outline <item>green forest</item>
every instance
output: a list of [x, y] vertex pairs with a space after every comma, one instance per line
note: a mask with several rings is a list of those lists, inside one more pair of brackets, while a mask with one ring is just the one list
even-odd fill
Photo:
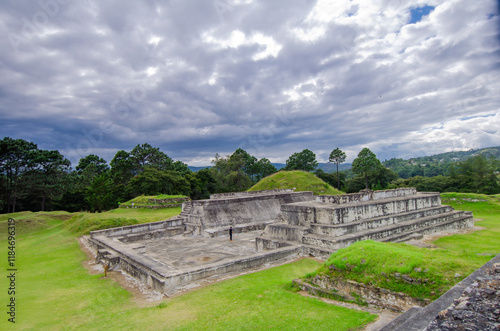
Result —
[[[265, 177], [278, 172], [275, 166], [266, 158], [259, 159], [240, 148], [230, 155], [215, 155], [211, 167], [194, 172], [183, 162], [174, 160], [158, 148], [145, 143], [137, 145], [131, 151], [119, 150], [109, 163], [98, 155], [90, 154], [80, 159], [74, 169], [69, 160], [57, 150], [41, 150], [34, 142], [6, 137], [0, 141], [0, 204], [1, 212], [66, 210], [70, 212], [81, 211], [98, 212], [115, 208], [121, 203], [141, 195], [154, 195], [163, 194], [188, 196], [192, 199], [206, 199], [211, 194], [246, 190]], [[334, 187], [348, 193], [357, 192], [365, 188], [380, 189], [403, 187], [416, 187], [419, 191], [464, 192], [490, 194], [500, 193], [500, 187], [498, 174], [500, 169], [500, 146], [475, 151], [446, 153], [427, 157], [406, 160], [393, 159], [382, 162], [367, 148], [361, 150], [348, 170], [338, 170], [347, 157], [339, 148], [333, 149], [329, 159], [332, 172], [326, 172], [318, 167], [316, 155], [308, 149], [292, 154], [281, 171], [300, 170], [314, 173], [319, 178]]]

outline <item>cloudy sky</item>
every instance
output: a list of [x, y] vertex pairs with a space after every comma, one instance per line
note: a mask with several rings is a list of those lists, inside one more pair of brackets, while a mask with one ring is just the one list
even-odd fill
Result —
[[0, 4], [0, 139], [5, 136], [33, 141], [42, 149], [58, 149], [75, 164], [87, 154], [96, 154], [110, 161], [118, 150], [131, 150], [135, 145], [147, 142], [172, 157], [194, 166], [209, 165], [215, 153], [226, 155], [241, 147], [257, 157], [284, 163], [289, 156], [306, 148], [315, 152], [320, 163], [327, 161], [330, 151], [338, 146], [347, 153], [350, 162], [363, 147], [369, 147], [381, 159], [429, 155], [449, 151], [500, 145], [500, 24], [497, 1], [485, 0], [282, 0], [199, 0], [141, 1], [42, 0], [36, 1], [2, 0]]

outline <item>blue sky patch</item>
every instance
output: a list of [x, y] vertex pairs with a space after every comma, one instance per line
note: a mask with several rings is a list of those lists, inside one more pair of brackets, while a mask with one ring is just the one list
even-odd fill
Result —
[[424, 16], [426, 16], [435, 9], [435, 8], [436, 7], [427, 5], [422, 7], [413, 8], [410, 10], [411, 18], [409, 24], [417, 23], [417, 22], [421, 21]]

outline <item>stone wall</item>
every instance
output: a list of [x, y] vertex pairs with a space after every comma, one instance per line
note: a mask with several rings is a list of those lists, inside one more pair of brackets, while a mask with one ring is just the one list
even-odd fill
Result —
[[363, 190], [357, 193], [338, 195], [324, 195], [316, 196], [316, 201], [324, 203], [337, 204], [343, 204], [355, 202], [359, 202], [375, 200], [391, 198], [406, 196], [415, 195], [417, 192], [416, 188], [397, 188], [399, 189], [381, 190], [379, 191]]
[[174, 198], [156, 199], [148, 199], [148, 203], [153, 204], [169, 204], [173, 203], [178, 204], [186, 201], [190, 201], [191, 199], [188, 197], [182, 197], [180, 198]]
[[324, 275], [319, 275], [309, 279], [310, 283], [294, 280], [294, 283], [298, 285], [303, 289], [315, 295], [325, 296], [353, 302], [363, 302], [374, 306], [393, 310], [399, 312], [405, 311], [415, 306], [425, 307], [431, 300], [418, 300], [400, 292], [396, 292], [348, 280], [346, 281], [337, 279], [333, 279]]
[[293, 192], [293, 190], [291, 189], [274, 189], [272, 190], [266, 190], [242, 192], [234, 192], [224, 193], [212, 194], [210, 195], [210, 199], [220, 199], [236, 197], [241, 197], [257, 195], [268, 194], [282, 193]]
[[189, 208], [188, 224], [201, 226], [204, 228], [212, 228], [227, 227], [237, 225], [264, 222], [269, 222], [275, 220], [280, 212], [281, 206], [285, 204], [297, 202], [314, 201], [314, 196], [312, 192], [296, 192], [288, 191], [286, 192], [274, 192], [262, 194], [253, 194], [246, 196], [236, 196], [229, 198], [200, 200], [192, 201]]
[[182, 219], [170, 219], [172, 220], [167, 220], [149, 223], [140, 224], [128, 226], [107, 229], [95, 231], [90, 231], [91, 238], [92, 237], [100, 235], [111, 237], [116, 236], [123, 236], [131, 234], [135, 234], [145, 232], [151, 232], [153, 231], [167, 229], [171, 227], [182, 226], [183, 224]]
[[438, 192], [433, 194], [422, 194], [406, 197], [400, 197], [389, 200], [360, 201], [357, 203], [340, 203], [339, 205], [331, 204], [317, 205], [293, 204], [289, 204], [282, 207], [282, 218], [287, 220], [289, 225], [298, 225], [307, 226], [312, 223], [329, 224], [334, 225], [354, 222], [360, 220], [413, 211], [421, 209], [433, 207], [441, 205], [441, 199]]
[[138, 208], [155, 209], [174, 208], [183, 206], [179, 202], [178, 204], [170, 203], [171, 204], [167, 204], [149, 205], [138, 204], [128, 205], [121, 205], [118, 207], [123, 208]]

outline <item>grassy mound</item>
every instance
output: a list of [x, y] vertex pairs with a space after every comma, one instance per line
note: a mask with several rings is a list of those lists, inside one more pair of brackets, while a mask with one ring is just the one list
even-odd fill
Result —
[[[161, 194], [163, 195], [151, 196], [143, 196], [145, 195], [138, 196], [128, 201], [124, 202], [119, 205], [122, 207], [133, 207], [131, 206], [140, 207], [148, 207], [160, 205], [168, 206], [169, 205], [173, 205], [177, 206], [179, 204], [179, 200], [186, 199], [190, 198], [185, 196], [179, 195], [171, 195]], [[160, 203], [158, 201], [154, 202], [152, 200], [165, 200]]]
[[[450, 288], [489, 260], [493, 256], [484, 256], [480, 258], [475, 254], [467, 252], [456, 252], [440, 249], [433, 250], [411, 246], [406, 244], [384, 243], [367, 240], [356, 243], [333, 254], [318, 272], [339, 279], [349, 280], [384, 288], [397, 292], [403, 292], [415, 298], [421, 298], [436, 299]], [[413, 279], [411, 283], [404, 280], [403, 276]]]
[[312, 191], [316, 195], [336, 195], [344, 193], [334, 188], [316, 176], [314, 174], [302, 171], [280, 171], [261, 180], [247, 191], [253, 191], [277, 189], [295, 189], [295, 191]]
[[[500, 238], [500, 195], [492, 196], [462, 193], [447, 193], [442, 195], [443, 204], [450, 205], [456, 209], [473, 211], [475, 217], [483, 220], [475, 224], [486, 229], [465, 234], [460, 234], [439, 238], [432, 243], [438, 247], [432, 249], [415, 247], [407, 244], [383, 243], [369, 240], [356, 243], [333, 254], [319, 270], [305, 277], [313, 277], [318, 274], [322, 274], [346, 280], [350, 280], [408, 294], [413, 297], [435, 299], [444, 293], [450, 288], [473, 272], [500, 252], [498, 238]], [[418, 281], [410, 284], [403, 279], [403, 275]]]
[[144, 223], [153, 222], [164, 220], [177, 215], [181, 213], [181, 207], [177, 207], [173, 208], [164, 208], [158, 209], [136, 208], [131, 209], [119, 208], [101, 213], [88, 213], [84, 212], [78, 213], [73, 213], [71, 218], [66, 223], [69, 230], [78, 234], [87, 234], [91, 231], [100, 230], [109, 228], [126, 226]]

